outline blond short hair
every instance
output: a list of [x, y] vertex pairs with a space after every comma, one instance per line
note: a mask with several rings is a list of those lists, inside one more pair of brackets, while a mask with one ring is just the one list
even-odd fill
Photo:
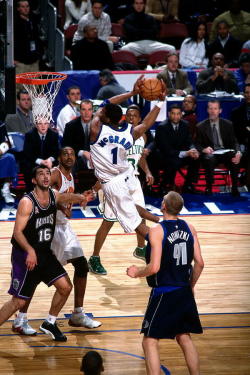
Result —
[[166, 195], [163, 197], [164, 207], [167, 213], [171, 215], [178, 215], [182, 209], [184, 204], [183, 198], [182, 197], [179, 193], [172, 191], [171, 191]]

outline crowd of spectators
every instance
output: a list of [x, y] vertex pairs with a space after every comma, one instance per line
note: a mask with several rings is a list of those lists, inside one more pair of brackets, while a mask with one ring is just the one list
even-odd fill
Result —
[[[193, 192], [200, 161], [210, 172], [209, 178], [207, 172], [207, 191], [211, 192], [212, 177], [211, 172], [220, 158], [230, 168], [233, 179], [233, 192], [236, 196], [237, 177], [240, 165], [246, 168], [246, 176], [245, 183], [250, 191], [249, 175], [250, 91], [250, 18], [249, 7], [238, 0], [224, 1], [189, 1], [181, 0], [157, 1], [132, 0], [128, 1], [76, 0], [65, 0], [65, 14], [62, 18], [61, 29], [66, 30], [71, 24], [78, 24], [72, 42], [70, 58], [73, 62], [74, 70], [100, 70], [99, 79], [100, 87], [95, 99], [107, 99], [112, 96], [126, 91], [116, 80], [112, 72], [116, 66], [112, 58], [114, 49], [132, 52], [138, 60], [142, 55], [145, 60], [156, 51], [169, 51], [163, 66], [156, 66], [155, 76], [165, 82], [170, 96], [183, 96], [182, 107], [169, 109], [168, 119], [157, 128], [155, 141], [151, 140], [150, 153], [155, 155], [154, 163], [168, 150], [174, 149], [174, 153], [166, 156], [164, 185], [173, 187], [176, 171], [184, 164], [191, 166], [187, 175], [183, 191]], [[31, 189], [31, 184], [29, 172], [32, 166], [46, 163], [51, 166], [56, 163], [60, 145], [69, 145], [74, 148], [78, 161], [75, 172], [89, 169], [89, 153], [88, 130], [93, 111], [93, 103], [86, 98], [80, 102], [82, 95], [79, 86], [73, 86], [68, 89], [67, 97], [68, 103], [60, 112], [57, 118], [56, 132], [50, 128], [50, 124], [42, 125], [34, 122], [31, 109], [31, 101], [28, 93], [22, 89], [17, 92], [17, 107], [15, 115], [7, 115], [5, 121], [7, 131], [22, 133], [24, 137], [24, 148], [21, 154], [15, 155], [19, 164], [19, 168], [24, 173], [27, 191]], [[16, 4], [14, 35], [14, 56], [17, 72], [38, 71], [42, 68], [43, 45], [39, 27], [39, 9], [32, 9], [27, 0], [18, 0]], [[230, 155], [226, 158], [219, 157], [213, 158], [203, 150], [216, 147], [211, 128], [209, 140], [203, 145], [201, 132], [205, 125], [197, 124], [196, 107], [196, 94], [210, 94], [213, 90], [233, 94], [243, 93], [246, 101], [239, 109], [232, 112], [232, 118], [224, 121], [219, 120], [220, 106], [216, 120], [220, 147], [233, 149], [240, 158]], [[187, 26], [188, 34], [183, 38], [179, 51], [176, 45], [166, 44], [160, 36], [162, 23], [175, 25], [183, 22]], [[13, 171], [2, 178], [2, 186], [8, 194], [1, 193], [8, 203], [12, 202], [9, 189]], [[119, 24], [123, 35], [112, 35], [112, 23]], [[197, 76], [195, 85], [189, 81], [187, 70], [193, 70]], [[224, 136], [225, 128], [230, 135], [230, 148]], [[184, 134], [185, 142], [175, 147], [175, 142], [182, 139], [181, 134]], [[212, 126], [209, 110], [208, 106], [208, 123]], [[7, 151], [1, 151], [0, 162], [3, 158]], [[174, 143], [166, 147], [166, 140]], [[4, 136], [0, 143], [6, 143]], [[127, 102], [122, 105], [127, 106], [131, 103]]]

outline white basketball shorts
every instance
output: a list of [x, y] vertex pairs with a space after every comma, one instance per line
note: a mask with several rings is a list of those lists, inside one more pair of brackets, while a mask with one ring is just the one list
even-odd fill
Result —
[[65, 224], [56, 224], [55, 231], [51, 247], [52, 250], [58, 260], [62, 265], [66, 265], [69, 260], [77, 258], [83, 256], [83, 251], [79, 241], [77, 238], [70, 225], [70, 221]]
[[132, 195], [136, 189], [137, 184], [135, 176], [128, 172], [119, 175], [115, 177], [107, 183], [102, 184], [102, 187], [105, 199], [105, 207], [108, 203], [111, 211], [113, 211], [114, 218], [117, 218], [120, 224], [123, 228], [125, 232], [132, 232], [138, 227], [142, 220], [136, 208], [134, 200]]

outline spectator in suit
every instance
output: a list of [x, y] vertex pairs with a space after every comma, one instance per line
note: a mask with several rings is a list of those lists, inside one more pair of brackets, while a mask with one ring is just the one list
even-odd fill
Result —
[[197, 79], [196, 85], [197, 93], [200, 94], [206, 94], [210, 93], [214, 91], [224, 91], [228, 93], [233, 93], [238, 94], [239, 90], [236, 79], [233, 73], [225, 68], [224, 60], [224, 56], [220, 53], [215, 53], [212, 58], [212, 67], [209, 68], [200, 72]]
[[196, 97], [192, 95], [187, 95], [184, 99], [182, 105], [182, 111], [183, 109], [182, 115], [182, 119], [188, 122], [191, 135], [193, 142], [196, 137], [196, 131], [197, 127], [196, 126], [198, 122], [196, 112]]
[[214, 177], [213, 175], [214, 169], [218, 164], [223, 163], [230, 169], [232, 182], [232, 196], [239, 196], [238, 188], [237, 190], [239, 165], [241, 158], [241, 152], [234, 133], [232, 122], [228, 120], [219, 117], [221, 110], [219, 101], [208, 101], [208, 118], [197, 125], [197, 135], [195, 143], [198, 150], [201, 154], [201, 161], [204, 165], [206, 177], [206, 194], [212, 194], [212, 186]]
[[179, 60], [178, 56], [176, 52], [170, 52], [167, 58], [167, 64], [165, 69], [157, 75], [157, 79], [163, 79], [168, 89], [168, 94], [169, 96], [174, 94], [178, 96], [184, 96], [191, 93], [193, 90], [192, 86], [188, 79], [187, 72], [178, 69], [179, 64]]
[[11, 153], [7, 152], [12, 148], [12, 144], [11, 139], [8, 135], [6, 129], [5, 124], [1, 124], [0, 127], [0, 178], [1, 194], [6, 204], [14, 203], [15, 200], [11, 193], [10, 189], [11, 181], [17, 177], [17, 169], [16, 162], [14, 157]]
[[245, 52], [241, 54], [239, 60], [239, 64], [240, 68], [235, 71], [234, 74], [235, 74], [238, 85], [241, 94], [242, 93], [244, 92], [245, 85], [250, 83], [250, 52]]
[[176, 174], [179, 168], [188, 165], [188, 169], [183, 190], [185, 192], [189, 192], [194, 193], [195, 191], [193, 183], [197, 182], [199, 163], [199, 154], [192, 143], [191, 136], [187, 122], [182, 120], [182, 113], [181, 108], [177, 105], [172, 105], [169, 114], [169, 118], [158, 125], [155, 134], [155, 143], [156, 147], [159, 151], [159, 155], [163, 165], [164, 171], [164, 182], [166, 185], [168, 191], [173, 190]]
[[246, 168], [246, 183], [249, 193], [250, 191], [250, 82], [245, 87], [244, 92], [245, 102], [239, 107], [234, 109], [231, 114], [231, 118], [233, 125], [236, 138], [240, 146], [240, 149], [242, 153], [241, 165]]
[[111, 53], [106, 42], [98, 38], [97, 33], [97, 28], [93, 25], [85, 25], [84, 28], [84, 38], [76, 42], [72, 47], [72, 52], [71, 57], [73, 64], [75, 70], [102, 70], [107, 68], [112, 69], [113, 67], [113, 62]]
[[31, 180], [31, 172], [33, 168], [37, 165], [45, 165], [50, 169], [57, 163], [57, 159], [59, 152], [59, 137], [57, 133], [50, 129], [50, 124], [48, 120], [42, 119], [37, 119], [35, 128], [26, 133], [25, 136], [23, 153], [24, 157], [23, 164], [23, 169], [24, 177], [26, 185], [26, 191], [31, 191], [33, 187]]
[[[108, 99], [116, 95], [122, 94], [126, 92], [125, 88], [120, 85], [115, 78], [112, 72], [108, 69], [103, 69], [99, 74], [99, 80], [102, 87], [99, 90], [97, 94], [97, 99], [102, 100]], [[128, 107], [129, 103], [127, 99], [126, 101], [122, 102], [120, 106], [127, 107]]]
[[178, 12], [179, 4], [179, 0], [163, 0], [159, 1], [151, 0], [147, 0], [146, 4], [145, 13], [150, 15], [154, 17], [157, 21], [166, 23], [168, 22], [179, 21]]
[[16, 73], [30, 72], [34, 72], [39, 71], [39, 62], [42, 52], [41, 42], [39, 38], [38, 27], [38, 20], [34, 19], [34, 15], [30, 11], [30, 3], [26, 0], [18, 0], [17, 3], [17, 12], [14, 24], [14, 60], [16, 67]]
[[119, 38], [111, 35], [111, 22], [110, 17], [107, 13], [103, 12], [103, 0], [91, 0], [91, 11], [84, 15], [80, 20], [78, 24], [78, 27], [74, 35], [73, 40], [73, 45], [78, 41], [85, 37], [84, 33], [84, 29], [87, 25], [91, 25], [96, 27], [98, 38], [99, 39], [108, 43], [111, 52], [113, 49], [113, 44], [118, 42]]
[[224, 57], [225, 67], [231, 68], [238, 67], [238, 62], [241, 50], [241, 42], [232, 36], [229, 31], [229, 24], [223, 20], [217, 23], [217, 37], [213, 42], [209, 44], [208, 49], [208, 56], [211, 61], [213, 55], [217, 53], [221, 53]]
[[18, 132], [24, 134], [31, 130], [34, 126], [33, 118], [31, 109], [32, 105], [30, 96], [26, 90], [22, 89], [18, 91], [17, 96], [17, 103], [16, 114], [8, 114], [5, 119], [6, 128], [8, 132]]
[[211, 30], [210, 35], [210, 40], [211, 42], [216, 39], [217, 27], [218, 21], [219, 23], [222, 19], [228, 23], [230, 32], [233, 37], [242, 42], [244, 42], [250, 38], [250, 13], [242, 10], [241, 5], [241, 0], [230, 0], [229, 5], [229, 10], [221, 14], [214, 19]]
[[189, 37], [184, 40], [181, 45], [180, 52], [180, 63], [183, 68], [190, 68], [188, 69], [197, 68], [206, 68], [208, 64], [207, 49], [207, 27], [205, 22], [198, 22], [190, 25]]
[[72, 86], [68, 88], [67, 93], [67, 98], [69, 102], [68, 104], [61, 109], [57, 118], [57, 129], [60, 137], [61, 136], [62, 137], [66, 123], [70, 122], [72, 120], [80, 115], [79, 109], [79, 104], [76, 103], [81, 99], [81, 92], [79, 87], [77, 86]]
[[[62, 143], [63, 147], [68, 146], [72, 147], [74, 149], [77, 160], [76, 163], [76, 169], [75, 171], [80, 177], [83, 170], [89, 179], [95, 181], [93, 170], [90, 165], [90, 145], [89, 136], [90, 124], [93, 114], [93, 103], [89, 100], [81, 100], [80, 109], [80, 116], [66, 124], [63, 136]], [[92, 181], [86, 181], [87, 183]]]
[[159, 30], [159, 26], [156, 20], [151, 16], [145, 13], [145, 0], [134, 0], [133, 5], [133, 12], [126, 17], [125, 18], [123, 26], [125, 33], [126, 39], [128, 43], [120, 49], [123, 50], [129, 51], [138, 56], [142, 54], [149, 54], [155, 51], [163, 50], [164, 51], [168, 51], [175, 50], [174, 46], [163, 43], [157, 42], [157, 35]]

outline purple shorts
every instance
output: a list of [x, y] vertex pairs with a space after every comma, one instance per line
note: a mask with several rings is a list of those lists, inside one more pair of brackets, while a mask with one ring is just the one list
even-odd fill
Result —
[[42, 281], [49, 286], [53, 284], [56, 280], [68, 274], [59, 262], [54, 255], [51, 250], [46, 251], [41, 257], [38, 257], [38, 263], [32, 271], [28, 270], [25, 261], [26, 261], [27, 253], [23, 250], [13, 247], [12, 250], [12, 263], [11, 284], [8, 293], [19, 298], [26, 299], [30, 299], [32, 296], [38, 284]]

